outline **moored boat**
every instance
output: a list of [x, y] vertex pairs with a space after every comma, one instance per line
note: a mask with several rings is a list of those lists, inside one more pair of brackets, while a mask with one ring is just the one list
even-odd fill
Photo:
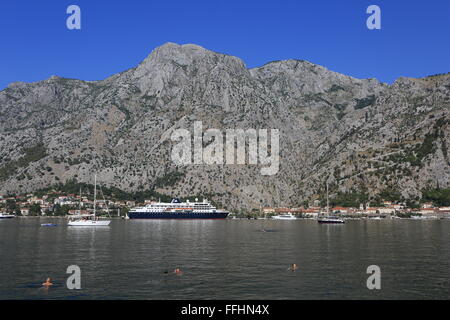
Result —
[[277, 220], [296, 220], [297, 218], [293, 215], [291, 214], [293, 213], [286, 213], [288, 214], [283, 214], [277, 215], [272, 217], [272, 219]]
[[10, 219], [15, 217], [15, 215], [7, 214], [9, 213], [2, 213], [4, 212], [0, 213], [0, 219]]
[[[110, 222], [110, 220], [99, 220], [96, 216], [96, 195], [97, 191], [96, 186], [96, 176], [95, 174], [94, 193], [94, 207], [93, 214], [91, 215], [81, 215], [77, 216], [77, 218], [69, 220], [68, 225], [71, 226], [95, 226], [93, 227], [100, 226], [109, 226]], [[80, 195], [80, 200], [81, 198], [81, 193]]]
[[328, 216], [323, 216], [325, 217], [318, 218], [318, 223], [323, 224], [342, 224], [346, 221], [338, 217]]
[[71, 226], [109, 226], [110, 222], [109, 220], [100, 220], [94, 215], [85, 215], [77, 219], [70, 221], [69, 221], [68, 225]]
[[326, 186], [327, 194], [327, 203], [326, 214], [318, 217], [317, 221], [321, 224], [344, 224], [345, 222], [345, 220], [339, 217], [335, 216], [331, 216], [329, 213], [329, 207], [328, 188], [328, 182]]
[[51, 223], [45, 223], [41, 224], [41, 226], [46, 227], [52, 227], [57, 226], [57, 224]]
[[200, 203], [197, 198], [195, 202], [188, 201], [183, 202], [178, 198], [174, 198], [170, 203], [158, 202], [149, 204], [145, 206], [132, 208], [128, 213], [129, 219], [224, 219], [228, 216], [229, 212], [224, 210], [220, 210], [215, 207], [205, 199]]

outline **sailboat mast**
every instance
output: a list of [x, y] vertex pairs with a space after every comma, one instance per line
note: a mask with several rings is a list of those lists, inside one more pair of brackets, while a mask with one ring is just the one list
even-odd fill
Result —
[[94, 219], [96, 215], [96, 174], [94, 180], [95, 181], [94, 184]]
[[329, 203], [328, 188], [328, 181], [326, 184], [327, 198], [327, 214], [329, 214]]
[[82, 205], [81, 204], [82, 200], [81, 197], [81, 187], [80, 185], [79, 194], [80, 198], [79, 205], [79, 212], [81, 215], [81, 209]]

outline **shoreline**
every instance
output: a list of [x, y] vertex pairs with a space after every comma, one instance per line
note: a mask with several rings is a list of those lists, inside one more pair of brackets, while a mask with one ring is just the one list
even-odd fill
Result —
[[[352, 218], [344, 218], [345, 220], [350, 221], [356, 221], [360, 220], [367, 221], [380, 221], [403, 220], [425, 221], [442, 220], [450, 220], [450, 217], [434, 218], [405, 218], [395, 217], [376, 219], [364, 217], [356, 217]], [[14, 218], [4, 219], [0, 219], [1, 220], [9, 220], [17, 218], [20, 219], [68, 219], [73, 216], [15, 216]], [[222, 220], [238, 220], [257, 221], [261, 220], [270, 221], [284, 221], [282, 220], [273, 219], [267, 218], [268, 219], [252, 218], [227, 218]], [[111, 217], [99, 217], [99, 219], [124, 220], [129, 220], [122, 217], [113, 216]], [[290, 221], [314, 221], [318, 219], [312, 218], [298, 218]], [[182, 219], [128, 219], [131, 220], [184, 220]], [[202, 219], [193, 219], [196, 220], [204, 220]]]

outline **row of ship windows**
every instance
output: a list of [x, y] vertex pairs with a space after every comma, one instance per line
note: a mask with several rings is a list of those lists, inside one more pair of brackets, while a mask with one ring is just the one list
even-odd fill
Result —
[[[171, 208], [163, 205], [162, 205], [153, 205], [150, 207], [155, 208]], [[201, 207], [208, 208], [211, 206], [207, 205], [196, 205], [196, 207]], [[193, 207], [191, 206], [187, 206], [179, 205], [181, 206], [177, 206], [175, 207], [191, 208]]]
[[[195, 210], [201, 212], [207, 212], [212, 210]], [[162, 211], [157, 210], [159, 211], [150, 210], [146, 212], [160, 212]], [[173, 212], [171, 211], [165, 211], [167, 212], [161, 212], [163, 213]], [[191, 210], [190, 212], [192, 212]]]
[[[152, 213], [160, 215], [166, 215], [175, 213], [178, 214], [182, 214], [182, 211], [181, 213], [171, 212], [166, 213], [156, 212], [149, 212]], [[205, 212], [189, 212], [189, 214], [200, 214]]]

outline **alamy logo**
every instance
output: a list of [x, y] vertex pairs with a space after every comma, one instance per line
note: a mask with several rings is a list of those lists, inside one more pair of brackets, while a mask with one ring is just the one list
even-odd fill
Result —
[[379, 6], [375, 5], [370, 5], [367, 9], [367, 14], [372, 14], [368, 18], [366, 22], [367, 28], [370, 30], [378, 29], [377, 30], [381, 29], [381, 10]]
[[[269, 134], [268, 129], [225, 129], [225, 164], [230, 165], [236, 164], [241, 165], [249, 164], [255, 165], [259, 164], [263, 166], [260, 171], [262, 175], [274, 175], [278, 173], [279, 169], [279, 129], [270, 129], [270, 144], [268, 140]], [[209, 165], [215, 164], [220, 165], [224, 163], [224, 134], [218, 129], [208, 129], [203, 134], [203, 128], [201, 120], [194, 122], [193, 139], [190, 131], [186, 129], [175, 129], [171, 136], [171, 140], [177, 143], [173, 146], [171, 157], [173, 162], [178, 165], [189, 165], [193, 164], [198, 165], [204, 164]], [[248, 146], [248, 161], [246, 161], [246, 146]]]
[[377, 289], [377, 290], [381, 289], [381, 270], [379, 266], [375, 265], [372, 265], [367, 268], [367, 274], [371, 274], [368, 278], [366, 282], [367, 288], [370, 290]]
[[77, 290], [81, 289], [81, 270], [79, 266], [75, 265], [69, 265], [66, 271], [67, 274], [71, 274], [68, 278], [66, 282], [67, 288], [70, 290], [77, 289]]
[[67, 18], [66, 23], [67, 28], [70, 30], [76, 29], [79, 30], [81, 29], [81, 10], [79, 6], [75, 5], [71, 5], [67, 7], [66, 13], [71, 15]]

